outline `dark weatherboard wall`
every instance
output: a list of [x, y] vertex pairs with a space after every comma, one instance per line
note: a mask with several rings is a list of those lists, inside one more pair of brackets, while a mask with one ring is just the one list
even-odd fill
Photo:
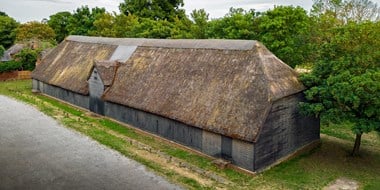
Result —
[[272, 164], [283, 157], [312, 142], [318, 141], [320, 138], [320, 129], [319, 120], [313, 117], [307, 117], [300, 115], [297, 103], [304, 100], [302, 92], [294, 95], [283, 98], [274, 102], [258, 138], [257, 142], [255, 144], [255, 150], [254, 152], [255, 158], [254, 162], [255, 166], [254, 170], [260, 170]]
[[95, 67], [92, 73], [91, 71], [91, 75], [88, 81], [89, 85], [89, 102], [90, 100], [89, 107], [90, 111], [102, 115], [104, 115], [104, 102], [101, 98], [104, 92], [104, 84], [100, 77], [100, 76], [96, 68]]
[[[240, 140], [214, 133], [167, 118], [147, 112], [111, 102], [103, 102], [96, 92], [89, 91], [92, 96], [86, 96], [63, 89], [59, 87], [50, 85], [34, 79], [33, 82], [33, 89], [70, 103], [106, 116], [131, 125], [140, 129], [147, 131], [197, 150], [214, 157], [229, 160], [233, 164], [251, 171], [259, 171], [271, 165], [280, 159], [315, 141], [319, 140], [319, 120], [312, 118], [306, 118], [301, 116], [298, 111], [297, 102], [303, 99], [302, 93], [283, 98], [274, 102], [263, 127], [256, 142], [251, 142]], [[101, 114], [98, 107], [99, 102], [102, 104]]]
[[33, 90], [36, 90], [42, 93], [55, 97], [67, 102], [78, 106], [87, 109], [89, 109], [89, 97], [61, 88], [56, 86], [50, 85], [40, 81], [33, 79]]

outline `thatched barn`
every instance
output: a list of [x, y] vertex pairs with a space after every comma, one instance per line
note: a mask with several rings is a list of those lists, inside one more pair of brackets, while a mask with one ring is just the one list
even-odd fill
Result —
[[240, 167], [253, 171], [259, 171], [279, 161], [303, 147], [319, 140], [319, 120], [300, 115], [297, 104], [303, 97], [304, 86], [297, 80], [297, 73], [275, 56], [257, 41], [237, 40], [169, 40], [147, 39], [125, 39], [70, 36], [45, 57], [33, 73], [33, 89], [114, 119], [174, 141], [215, 157], [225, 159]]
[[10, 47], [10, 48], [5, 51], [4, 52], [2, 56], [1, 54], [0, 62], [4, 62], [13, 60], [14, 56], [18, 53], [23, 49], [25, 48], [25, 45], [23, 44], [14, 44], [14, 45]]

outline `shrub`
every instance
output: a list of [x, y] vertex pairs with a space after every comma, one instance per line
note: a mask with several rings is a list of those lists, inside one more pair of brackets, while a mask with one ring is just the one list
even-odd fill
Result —
[[5, 49], [1, 44], [0, 46], [0, 57], [2, 57], [5, 51]]
[[30, 71], [34, 70], [39, 52], [41, 51], [39, 50], [34, 50], [29, 48], [25, 48], [15, 55], [15, 58], [17, 61], [22, 63], [21, 68], [23, 70], [30, 70]]
[[22, 63], [17, 61], [12, 61], [14, 60], [0, 63], [0, 73], [6, 72], [13, 71], [21, 69]]

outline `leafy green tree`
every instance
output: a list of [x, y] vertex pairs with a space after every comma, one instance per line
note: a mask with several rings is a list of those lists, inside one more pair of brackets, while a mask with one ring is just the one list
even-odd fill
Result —
[[113, 27], [114, 26], [115, 18], [112, 14], [108, 13], [104, 13], [98, 17], [94, 22], [93, 25], [94, 23], [95, 30], [88, 32], [91, 34], [89, 35], [95, 36], [114, 37], [118, 37], [120, 36], [116, 36], [116, 32]]
[[343, 5], [343, 1], [341, 0], [313, 0], [313, 4], [312, 8], [311, 13], [316, 16], [319, 16], [323, 14], [327, 14], [332, 15], [332, 16], [337, 18], [341, 11]]
[[0, 11], [0, 16], [9, 16], [4, 12]]
[[169, 38], [178, 39], [187, 39], [196, 38], [195, 35], [192, 30], [195, 28], [192, 28], [194, 25], [190, 19], [186, 18], [181, 19], [177, 18], [176, 17], [173, 23], [173, 27], [171, 29], [171, 37]]
[[369, 0], [344, 0], [346, 1], [338, 0], [314, 0], [314, 2], [312, 10], [312, 14], [319, 17], [323, 15], [327, 15], [335, 18], [339, 20], [342, 24], [347, 23], [351, 21], [357, 22], [370, 21], [376, 21], [380, 19], [380, 7], [375, 3]]
[[186, 17], [184, 9], [179, 9], [184, 6], [183, 0], [124, 0], [124, 2], [119, 5], [120, 12], [126, 15], [130, 15], [131, 14], [136, 16], [140, 18], [146, 18], [154, 20], [164, 20], [173, 21], [177, 17], [181, 19]]
[[162, 38], [160, 39], [170, 38], [172, 35], [173, 23], [170, 22], [166, 20], [153, 20], [145, 18], [140, 21], [139, 25], [134, 28], [134, 31], [136, 35], [136, 37], [149, 38]]
[[55, 14], [50, 16], [48, 21], [47, 22], [47, 23], [54, 31], [56, 35], [56, 38], [55, 38], [57, 42], [61, 42], [65, 37], [69, 35], [69, 32], [67, 28], [69, 21], [70, 17], [72, 16], [70, 12], [59, 12]]
[[311, 73], [302, 76], [301, 78], [305, 85], [309, 88], [305, 93], [306, 97], [309, 102], [300, 104], [305, 114], [312, 115], [319, 117], [328, 124], [329, 122], [336, 123], [343, 123], [348, 121], [353, 125], [352, 130], [356, 135], [355, 144], [351, 155], [357, 155], [359, 151], [362, 134], [370, 132], [375, 130], [380, 131], [380, 54], [380, 22], [366, 22], [359, 24], [351, 22], [346, 25], [333, 28], [331, 38], [323, 44], [321, 51], [321, 56]]
[[72, 15], [68, 20], [67, 29], [69, 32], [69, 34], [78, 35], [89, 35], [92, 31], [96, 30], [95, 26], [94, 25], [94, 21], [104, 14], [106, 9], [97, 7], [91, 9], [87, 6], [83, 6], [81, 7], [76, 9]]
[[139, 23], [138, 19], [136, 16], [132, 15], [128, 15], [128, 16], [123, 14], [115, 15], [117, 14], [104, 13], [96, 20], [94, 21], [94, 25], [96, 29], [96, 30], [91, 32], [90, 35], [98, 36], [115, 37], [136, 37], [136, 33], [135, 28], [138, 27]]
[[311, 20], [306, 11], [302, 7], [284, 6], [276, 6], [273, 10], [269, 10], [263, 13], [263, 15], [258, 18], [258, 25], [259, 35], [258, 39], [262, 42], [278, 57], [293, 68], [294, 66], [308, 62], [308, 57], [310, 50], [308, 41], [310, 32]]
[[375, 21], [380, 19], [380, 7], [375, 3], [371, 1], [367, 0], [347, 0], [349, 1], [345, 1], [343, 8], [342, 15], [342, 17], [345, 22], [352, 21], [358, 22], [369, 21]]
[[308, 56], [309, 60], [318, 60], [322, 55], [320, 51], [324, 49], [323, 44], [327, 43], [336, 35], [334, 32], [335, 28], [339, 27], [348, 23], [349, 22], [356, 22], [358, 23], [363, 22], [366, 20], [377, 20], [375, 15], [380, 13], [377, 7], [377, 4], [371, 2], [367, 0], [345, 0], [347, 1], [339, 0], [314, 0], [313, 8], [311, 14], [312, 21], [309, 40], [309, 45], [313, 51], [309, 51]]
[[31, 71], [35, 69], [37, 58], [41, 50], [37, 49], [36, 49], [25, 48], [15, 55], [15, 59], [16, 61], [21, 63], [21, 70], [29, 70]]
[[18, 26], [18, 24], [13, 18], [6, 16], [1, 15], [0, 18], [0, 45], [1, 45], [5, 48], [9, 48], [14, 42], [16, 36], [15, 35], [14, 31]]
[[0, 57], [3, 56], [4, 52], [5, 52], [5, 48], [1, 45], [0, 46]]
[[120, 37], [136, 37], [137, 33], [136, 35], [135, 29], [139, 24], [139, 18], [133, 15], [118, 14], [120, 15], [116, 15], [115, 18], [114, 22], [113, 29], [115, 32], [115, 36]]
[[194, 23], [191, 27], [191, 32], [195, 38], [199, 39], [203, 39], [207, 38], [207, 34], [206, 33], [208, 25], [209, 15], [204, 9], [199, 9], [201, 10], [193, 10], [191, 14], [190, 15]]
[[53, 42], [55, 41], [55, 35], [54, 30], [47, 25], [48, 24], [43, 24], [39, 22], [35, 21], [31, 22], [30, 22], [23, 24], [22, 24], [15, 30], [16, 34], [16, 41], [23, 42], [29, 41], [32, 40], [46, 41]]
[[253, 10], [246, 11], [241, 8], [230, 8], [229, 13], [222, 18], [213, 20], [210, 21], [208, 29], [207, 36], [211, 38], [226, 39], [257, 39], [257, 30], [254, 22], [258, 13]]

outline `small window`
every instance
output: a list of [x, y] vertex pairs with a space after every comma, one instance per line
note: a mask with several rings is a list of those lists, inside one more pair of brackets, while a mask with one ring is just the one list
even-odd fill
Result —
[[95, 75], [97, 72], [95, 69], [94, 71]]
[[99, 79], [95, 76], [94, 79], [95, 80]]

